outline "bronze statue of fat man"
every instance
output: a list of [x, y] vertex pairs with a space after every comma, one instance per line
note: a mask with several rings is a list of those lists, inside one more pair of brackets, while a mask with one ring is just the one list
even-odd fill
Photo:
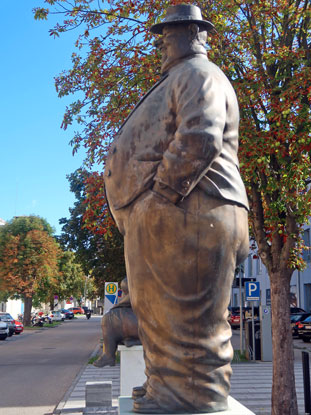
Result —
[[134, 411], [141, 413], [206, 413], [227, 410], [233, 352], [231, 344], [231, 330], [226, 318], [235, 267], [248, 256], [248, 200], [239, 172], [237, 155], [238, 145], [239, 109], [233, 88], [221, 70], [208, 60], [205, 47], [208, 33], [214, 26], [202, 18], [200, 9], [191, 5], [170, 6], [163, 21], [150, 27], [152, 32], [162, 36], [155, 42], [162, 54], [161, 78], [136, 106], [122, 126], [111, 147], [106, 164], [105, 185], [110, 208], [120, 231], [124, 236], [126, 265], [131, 303], [138, 320], [139, 335], [144, 351], [147, 381], [143, 386], [134, 390]]

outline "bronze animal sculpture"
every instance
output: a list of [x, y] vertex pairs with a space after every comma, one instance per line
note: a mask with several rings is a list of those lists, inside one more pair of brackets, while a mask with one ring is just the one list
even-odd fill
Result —
[[93, 363], [95, 367], [115, 366], [117, 346], [123, 344], [128, 347], [135, 345], [141, 344], [138, 335], [138, 326], [137, 319], [132, 309], [129, 296], [127, 280], [126, 277], [121, 283], [121, 287], [123, 294], [121, 299], [118, 304], [115, 305], [102, 317], [103, 352], [101, 356]]
[[248, 231], [248, 202], [244, 186], [239, 173], [237, 152], [238, 144], [239, 109], [235, 93], [229, 81], [220, 69], [208, 60], [205, 45], [208, 33], [214, 26], [202, 18], [200, 9], [190, 5], [178, 5], [168, 8], [164, 21], [151, 27], [151, 32], [162, 35], [155, 43], [162, 53], [161, 78], [136, 106], [123, 124], [112, 145], [106, 162], [105, 187], [110, 209], [124, 238], [127, 273], [132, 307], [138, 319], [139, 335], [143, 346], [147, 381], [142, 387], [133, 389], [134, 411], [141, 413], [193, 413], [221, 411], [227, 409], [233, 352], [230, 340], [232, 334], [227, 318], [227, 311], [235, 268], [247, 257], [249, 248]]

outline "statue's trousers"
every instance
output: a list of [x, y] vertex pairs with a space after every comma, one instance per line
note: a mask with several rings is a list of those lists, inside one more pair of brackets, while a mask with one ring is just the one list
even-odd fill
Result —
[[246, 209], [233, 203], [206, 195], [202, 190], [196, 188], [184, 199], [175, 205], [151, 190], [146, 191], [130, 205], [113, 213], [125, 238], [125, 253], [128, 281], [132, 306], [139, 323], [139, 335], [144, 348], [147, 380], [147, 394], [169, 412], [210, 412], [225, 409], [229, 392], [231, 369], [230, 364], [233, 354], [231, 343], [231, 329], [227, 321], [229, 300], [236, 266], [244, 260], [248, 254], [249, 248], [247, 213]]

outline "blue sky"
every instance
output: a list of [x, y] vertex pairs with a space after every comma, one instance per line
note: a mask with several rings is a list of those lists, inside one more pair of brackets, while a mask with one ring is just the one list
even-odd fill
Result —
[[44, 5], [42, 0], [0, 0], [1, 62], [0, 68], [1, 90], [0, 117], [1, 121], [0, 140], [0, 186], [1, 191], [0, 218], [10, 220], [14, 216], [35, 214], [44, 218], [60, 233], [59, 218], [69, 216], [69, 209], [75, 201], [74, 195], [70, 192], [66, 174], [70, 174], [80, 167], [84, 158], [83, 150], [73, 157], [71, 148], [68, 143], [72, 136], [74, 129], [64, 132], [60, 127], [66, 105], [72, 101], [72, 97], [58, 98], [54, 86], [54, 77], [65, 69], [70, 68], [70, 56], [74, 49], [75, 32], [71, 32], [57, 39], [50, 37], [48, 31], [53, 25], [51, 19], [44, 21], [34, 21], [32, 8]]

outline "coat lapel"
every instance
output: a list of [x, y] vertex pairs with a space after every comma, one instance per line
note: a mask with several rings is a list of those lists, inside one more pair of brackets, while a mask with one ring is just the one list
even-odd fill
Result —
[[157, 87], [168, 77], [168, 73], [166, 73], [166, 74], [162, 76], [160, 80], [153, 85], [151, 89], [148, 90], [148, 91], [141, 99], [136, 105], [133, 109], [129, 114], [122, 124], [117, 133], [117, 135], [118, 135], [120, 131], [135, 111], [150, 94], [153, 90]]

